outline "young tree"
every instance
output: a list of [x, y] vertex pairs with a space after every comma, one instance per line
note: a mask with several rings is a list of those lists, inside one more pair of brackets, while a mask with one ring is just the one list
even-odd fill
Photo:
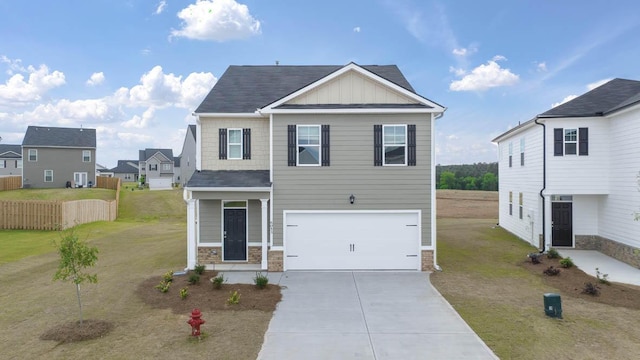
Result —
[[455, 173], [449, 171], [445, 171], [441, 173], [440, 178], [440, 184], [439, 188], [442, 189], [456, 189], [456, 177]]
[[94, 266], [97, 261], [98, 248], [89, 246], [85, 241], [79, 239], [78, 235], [72, 229], [62, 233], [60, 242], [55, 244], [60, 257], [60, 262], [57, 270], [53, 278], [54, 280], [71, 281], [76, 285], [76, 289], [80, 316], [80, 323], [83, 323], [81, 298], [80, 289], [80, 284], [87, 280], [90, 283], [97, 283], [97, 274], [89, 274], [84, 270]]

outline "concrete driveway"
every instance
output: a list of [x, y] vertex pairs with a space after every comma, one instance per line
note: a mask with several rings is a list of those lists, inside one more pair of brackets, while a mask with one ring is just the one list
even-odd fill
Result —
[[285, 272], [276, 276], [269, 274], [270, 282], [283, 285], [283, 298], [272, 318], [258, 359], [266, 360], [301, 359], [422, 359], [498, 359], [493, 353], [431, 285], [427, 273], [413, 272]]

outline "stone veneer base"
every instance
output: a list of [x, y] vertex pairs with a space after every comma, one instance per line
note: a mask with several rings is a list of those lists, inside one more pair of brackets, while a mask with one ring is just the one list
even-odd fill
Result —
[[575, 235], [575, 248], [583, 250], [596, 250], [606, 255], [626, 263], [637, 268], [640, 268], [640, 249], [635, 247], [620, 243], [610, 239], [595, 235]]

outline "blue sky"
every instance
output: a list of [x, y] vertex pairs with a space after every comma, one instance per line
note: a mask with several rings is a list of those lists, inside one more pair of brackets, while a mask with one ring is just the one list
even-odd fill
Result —
[[170, 147], [179, 155], [187, 126], [196, 122], [191, 113], [229, 65], [307, 64], [397, 64], [418, 93], [449, 108], [436, 124], [437, 164], [455, 164], [497, 161], [496, 148], [490, 141], [500, 133], [611, 78], [640, 79], [640, 4], [636, 1], [565, 0], [503, 1], [359, 0], [355, 1], [249, 0], [164, 1], [94, 0], [90, 1], [0, 1], [0, 135], [4, 144], [20, 144], [28, 125], [96, 128], [98, 132], [98, 163], [113, 168], [118, 159], [137, 159], [137, 150], [149, 147]]

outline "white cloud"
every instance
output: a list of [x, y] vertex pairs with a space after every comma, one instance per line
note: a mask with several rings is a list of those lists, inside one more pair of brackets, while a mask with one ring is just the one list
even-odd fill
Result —
[[594, 89], [612, 80], [612, 78], [607, 78], [589, 84], [588, 83], [587, 88], [589, 91]]
[[448, 140], [456, 140], [460, 138], [457, 135], [453, 134], [449, 135], [447, 137]]
[[468, 47], [459, 47], [453, 48], [452, 53], [452, 54], [457, 56], [462, 57], [468, 56], [477, 52], [479, 50], [478, 49], [477, 45], [471, 45]]
[[549, 71], [547, 69], [546, 62], [540, 62], [542, 63], [537, 63], [536, 68], [538, 72], [545, 72]]
[[147, 48], [143, 48], [145, 49], [140, 50], [140, 54], [146, 56], [151, 54], [152, 53], [151, 48], [150, 50], [147, 46]]
[[450, 66], [449, 69], [450, 72], [455, 74], [456, 76], [461, 77], [465, 75], [467, 71], [461, 68], [456, 68], [452, 66]]
[[462, 79], [453, 81], [450, 85], [450, 90], [455, 91], [482, 91], [490, 89], [490, 88], [513, 85], [519, 81], [519, 76], [513, 73], [508, 69], [501, 68], [497, 61], [506, 60], [503, 56], [497, 55], [490, 61], [475, 68], [469, 73], [465, 75]]
[[[153, 136], [138, 133], [120, 132], [116, 136], [121, 140], [128, 142], [134, 142], [140, 144], [151, 142], [153, 140]], [[132, 154], [134, 156], [138, 154]]]
[[88, 80], [86, 81], [86, 85], [89, 86], [95, 86], [99, 85], [103, 83], [105, 79], [104, 73], [102, 72], [97, 72], [92, 74]]
[[42, 95], [51, 89], [65, 84], [65, 74], [57, 70], [51, 73], [46, 65], [41, 65], [37, 69], [31, 65], [24, 69], [29, 73], [28, 80], [25, 82], [25, 77], [21, 74], [16, 74], [9, 78], [5, 84], [0, 84], [0, 103], [5, 102], [28, 102], [40, 100]]
[[452, 51], [453, 54], [459, 56], [463, 56], [467, 55], [468, 50], [465, 48], [454, 48]]
[[9, 68], [6, 73], [9, 75], [13, 75], [16, 72], [28, 72], [27, 68], [25, 68], [22, 64], [22, 60], [20, 59], [11, 59], [4, 55], [0, 55], [0, 62], [4, 63], [9, 65]]
[[200, 40], [211, 40], [220, 42], [238, 39], [244, 39], [261, 33], [260, 21], [256, 20], [250, 13], [246, 5], [238, 3], [234, 0], [197, 0], [195, 4], [191, 4], [185, 8], [178, 12], [177, 16], [182, 20], [181, 29], [177, 30], [172, 30], [171, 36], [176, 37], [183, 37]]
[[354, 32], [359, 33], [361, 32], [361, 28], [358, 26], [359, 27], [354, 27], [353, 30]]
[[161, 14], [164, 10], [166, 7], [166, 1], [163, 0], [159, 2], [157, 7], [154, 13], [157, 15]]
[[554, 103], [552, 104], [552, 108], [556, 107], [574, 99], [578, 97], [578, 95], [569, 95], [564, 98], [564, 99], [559, 102]]
[[155, 111], [155, 107], [149, 107], [143, 112], [142, 116], [135, 115], [129, 120], [121, 123], [122, 126], [126, 128], [147, 128], [153, 119]]

